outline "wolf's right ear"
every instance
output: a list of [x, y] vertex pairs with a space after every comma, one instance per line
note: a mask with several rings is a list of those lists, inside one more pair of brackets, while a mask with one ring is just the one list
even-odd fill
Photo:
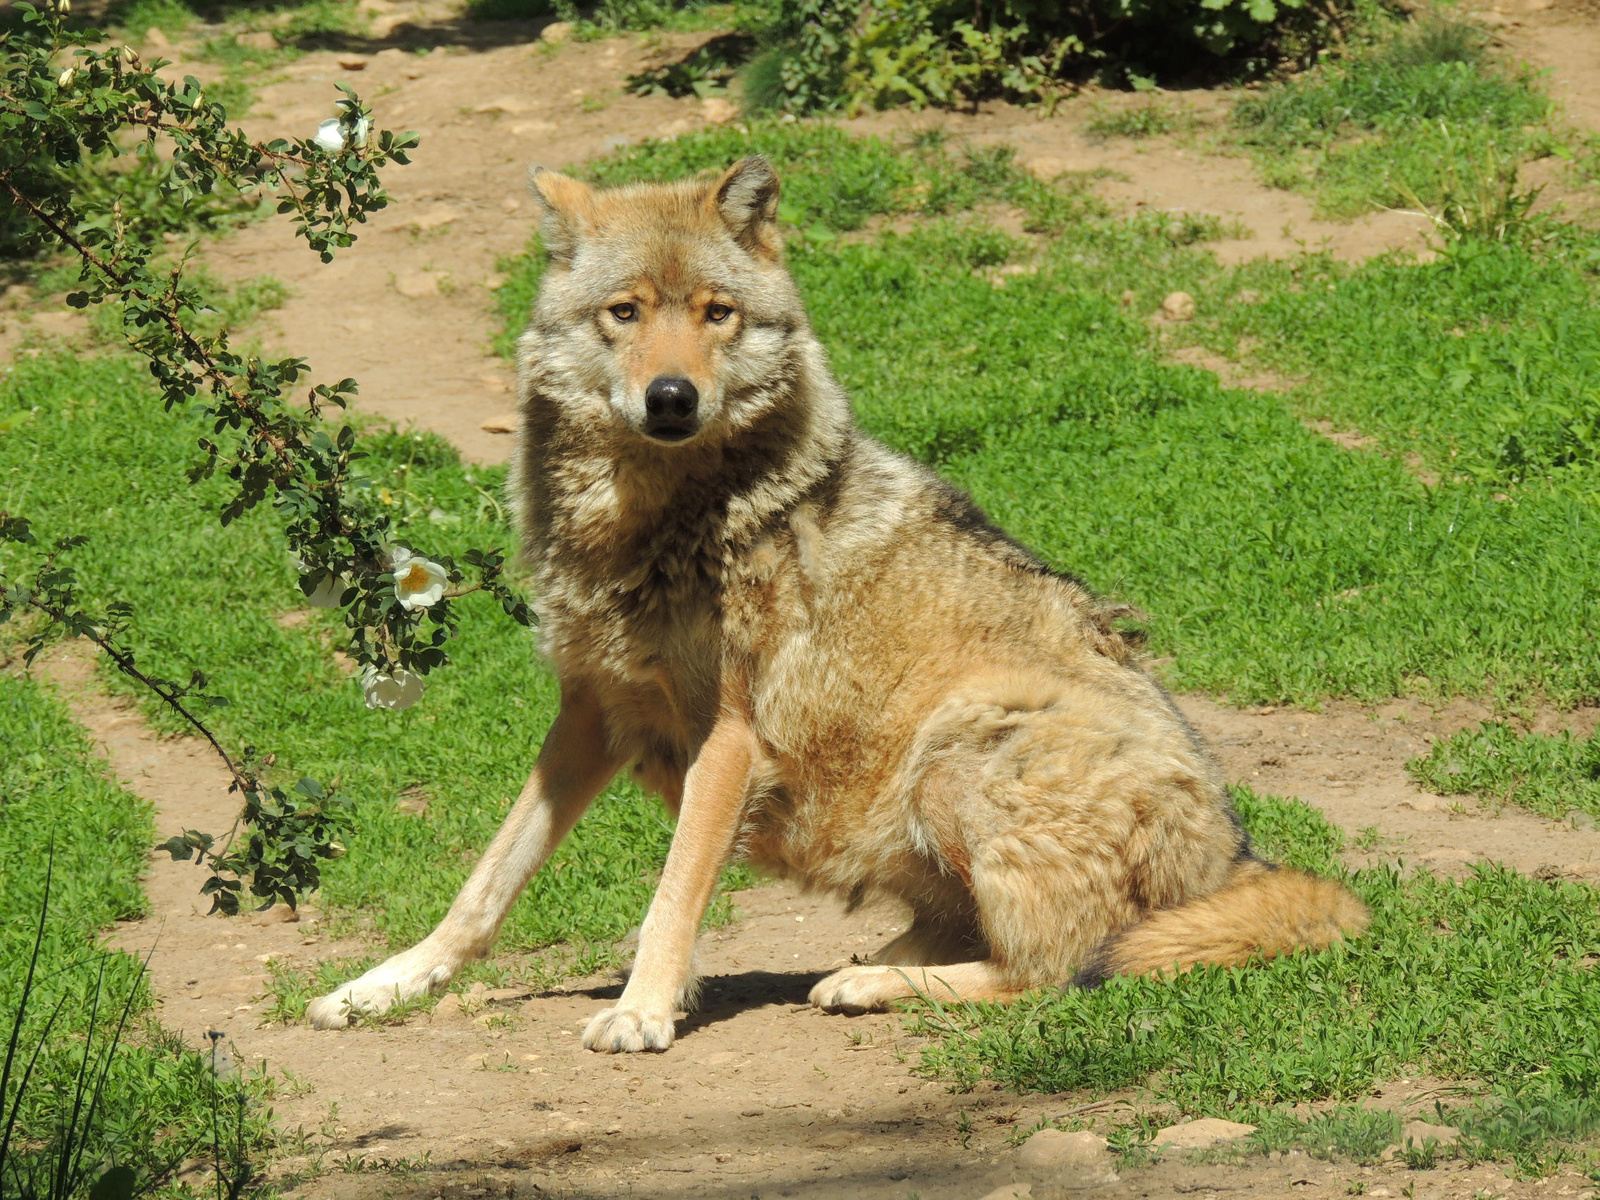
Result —
[[589, 186], [564, 174], [536, 166], [530, 170], [530, 186], [543, 211], [540, 233], [545, 246], [552, 259], [558, 261], [570, 260], [582, 235], [590, 224], [589, 217], [593, 192]]
[[778, 258], [783, 244], [776, 225], [780, 187], [774, 168], [764, 156], [755, 155], [743, 158], [718, 179], [711, 193], [713, 203], [735, 240], [748, 251]]

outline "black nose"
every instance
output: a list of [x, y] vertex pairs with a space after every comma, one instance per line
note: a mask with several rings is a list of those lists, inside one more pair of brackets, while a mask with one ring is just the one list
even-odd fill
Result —
[[694, 384], [686, 378], [662, 376], [653, 380], [646, 389], [645, 398], [646, 412], [645, 431], [650, 437], [663, 441], [672, 442], [685, 441], [697, 431], [698, 423], [695, 415], [699, 397]]
[[653, 423], [658, 420], [671, 423], [680, 423], [693, 416], [698, 405], [698, 393], [693, 383], [686, 378], [661, 376], [654, 379], [649, 385], [645, 395], [647, 415]]

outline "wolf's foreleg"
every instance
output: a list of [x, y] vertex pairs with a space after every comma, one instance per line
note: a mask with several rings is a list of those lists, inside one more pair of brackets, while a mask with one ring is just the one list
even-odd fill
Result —
[[582, 1043], [592, 1051], [617, 1052], [666, 1049], [675, 1038], [674, 1016], [690, 985], [691, 963], [695, 938], [719, 872], [730, 854], [759, 753], [755, 736], [743, 719], [726, 715], [716, 724], [685, 776], [682, 807], [660, 883], [640, 931], [639, 947], [630, 979], [617, 1005], [598, 1013], [586, 1028]]
[[619, 768], [621, 758], [607, 746], [600, 705], [585, 694], [563, 695], [562, 707], [543, 744], [536, 765], [519, 798], [439, 926], [421, 942], [307, 1006], [310, 1023], [318, 1029], [344, 1028], [353, 1012], [380, 1011], [395, 1003], [440, 989], [469, 961], [487, 954], [508, 911], [525, 886]]

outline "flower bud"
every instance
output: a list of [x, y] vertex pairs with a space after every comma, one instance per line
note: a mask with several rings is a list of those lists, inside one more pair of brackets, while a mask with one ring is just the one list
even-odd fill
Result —
[[70, 86], [75, 76], [75, 69], [69, 66], [59, 74], [57, 80], [58, 88], [64, 89]]
[[65, 15], [71, 13], [71, 5], [70, 0], [57, 0], [57, 9], [60, 14]]

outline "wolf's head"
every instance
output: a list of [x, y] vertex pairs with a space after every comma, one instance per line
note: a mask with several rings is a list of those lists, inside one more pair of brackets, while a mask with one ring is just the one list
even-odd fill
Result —
[[780, 183], [767, 159], [750, 156], [714, 179], [598, 190], [560, 173], [536, 169], [531, 182], [545, 211], [541, 233], [550, 258], [529, 335], [538, 378], [535, 388], [566, 407], [568, 417], [609, 424], [618, 432], [664, 447], [724, 441], [756, 422], [790, 391], [809, 335], [799, 297], [782, 261], [782, 239], [776, 223]]

